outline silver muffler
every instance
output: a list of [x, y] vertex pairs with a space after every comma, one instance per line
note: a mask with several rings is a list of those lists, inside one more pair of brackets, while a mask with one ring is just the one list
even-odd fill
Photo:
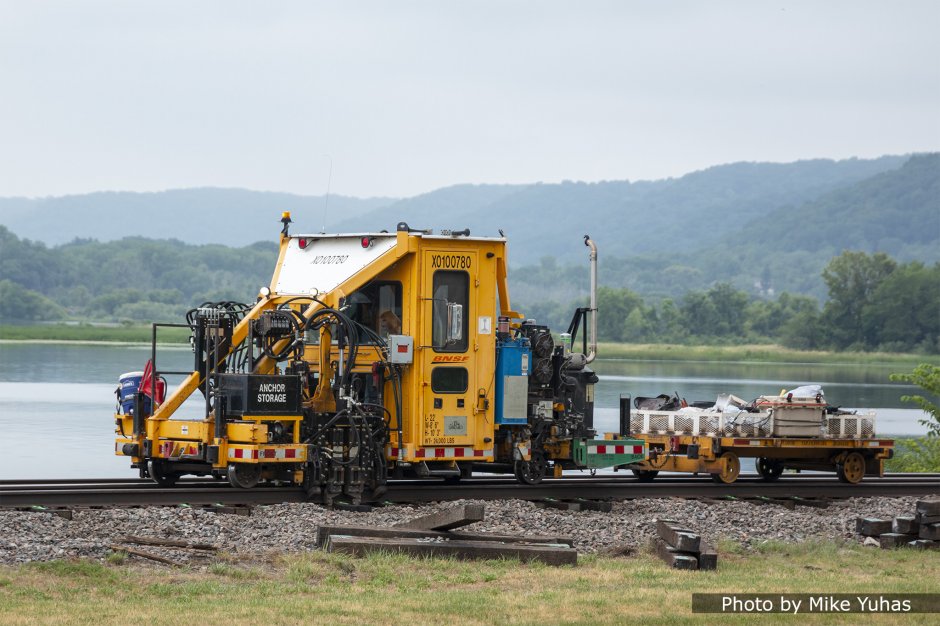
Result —
[[590, 248], [591, 279], [590, 298], [590, 324], [589, 351], [586, 357], [586, 363], [590, 363], [596, 358], [597, 348], [597, 247], [589, 235], [584, 235], [584, 244]]

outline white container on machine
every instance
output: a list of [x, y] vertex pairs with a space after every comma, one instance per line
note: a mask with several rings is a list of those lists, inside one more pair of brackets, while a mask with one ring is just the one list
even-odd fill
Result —
[[819, 396], [813, 397], [798, 397], [787, 394], [787, 396], [760, 396], [756, 402], [757, 408], [762, 411], [770, 411], [772, 415], [772, 437], [819, 437], [823, 435], [823, 427], [827, 405], [824, 399]]

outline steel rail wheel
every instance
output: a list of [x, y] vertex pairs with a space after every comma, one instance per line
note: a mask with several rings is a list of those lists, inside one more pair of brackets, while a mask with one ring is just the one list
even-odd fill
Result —
[[858, 484], [864, 478], [866, 467], [866, 463], [864, 458], [860, 452], [850, 452], [843, 458], [842, 462], [837, 464], [837, 474], [840, 481], [851, 484]]
[[764, 481], [775, 481], [780, 477], [784, 469], [783, 463], [762, 457], [757, 459], [756, 466], [756, 471]]
[[168, 470], [168, 464], [164, 461], [157, 459], [151, 459], [148, 463], [148, 471], [152, 479], [161, 487], [173, 487], [181, 476], [180, 473]]
[[247, 489], [257, 486], [261, 478], [262, 472], [260, 464], [250, 463], [233, 463], [228, 465], [228, 471], [227, 473], [229, 482], [233, 487]]
[[659, 472], [658, 470], [647, 470], [631, 469], [632, 472], [639, 482], [645, 482], [643, 483], [651, 482], [658, 476]]
[[547, 471], [547, 464], [543, 454], [538, 451], [533, 451], [530, 461], [516, 461], [514, 464], [514, 475], [518, 482], [529, 485], [535, 485], [541, 482], [545, 476]]
[[722, 472], [717, 474], [711, 474], [712, 480], [718, 483], [729, 484], [733, 483], [738, 477], [740, 473], [740, 461], [737, 455], [732, 452], [725, 452], [718, 457], [725, 460]]

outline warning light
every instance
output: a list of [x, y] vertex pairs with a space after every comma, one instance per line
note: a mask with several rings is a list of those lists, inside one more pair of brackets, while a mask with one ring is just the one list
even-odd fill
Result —
[[291, 218], [291, 214], [290, 211], [285, 211], [283, 212], [282, 213], [282, 219], [289, 219]]
[[363, 249], [368, 248], [372, 246], [373, 244], [373, 240], [374, 238], [369, 236], [365, 236], [361, 238], [361, 245]]
[[304, 249], [306, 248], [308, 243], [306, 239], [305, 238], [301, 238], [298, 240], [298, 244], [300, 249]]

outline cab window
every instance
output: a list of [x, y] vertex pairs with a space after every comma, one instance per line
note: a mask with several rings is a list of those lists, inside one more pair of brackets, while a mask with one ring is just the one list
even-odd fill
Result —
[[[402, 287], [399, 281], [373, 281], [341, 300], [339, 309], [348, 317], [361, 326], [359, 330], [361, 344], [374, 345], [378, 342], [377, 337], [387, 342], [388, 336], [402, 333]], [[318, 344], [319, 336], [314, 332], [307, 340]], [[337, 335], [334, 328], [333, 336], [335, 343]]]
[[[433, 278], [433, 314], [432, 342], [435, 352], [465, 352], [468, 347], [469, 291], [469, 274], [463, 271], [437, 270]], [[460, 321], [462, 328], [461, 339], [454, 341], [448, 341], [447, 336], [448, 312], [448, 303], [458, 304], [462, 306], [462, 313]]]
[[468, 370], [463, 367], [447, 367], [439, 366], [432, 369], [431, 384], [433, 393], [466, 393], [468, 386]]

